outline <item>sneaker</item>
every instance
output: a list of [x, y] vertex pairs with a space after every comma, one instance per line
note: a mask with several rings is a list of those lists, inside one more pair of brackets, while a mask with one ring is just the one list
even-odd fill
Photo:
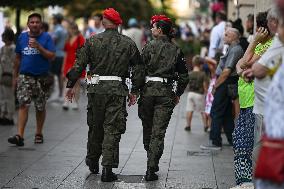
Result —
[[64, 110], [68, 110], [69, 108], [69, 102], [66, 100], [65, 100], [62, 106], [63, 111]]
[[238, 185], [234, 187], [233, 187], [229, 189], [254, 189], [254, 184], [250, 182], [248, 183], [244, 183], [240, 185]]
[[212, 144], [209, 144], [207, 145], [200, 145], [200, 148], [203, 150], [221, 150], [222, 148], [223, 147]]
[[204, 132], [208, 132], [209, 127], [208, 126], [204, 126]]
[[72, 102], [71, 104], [71, 108], [74, 110], [78, 110], [79, 109], [78, 104], [77, 102]]

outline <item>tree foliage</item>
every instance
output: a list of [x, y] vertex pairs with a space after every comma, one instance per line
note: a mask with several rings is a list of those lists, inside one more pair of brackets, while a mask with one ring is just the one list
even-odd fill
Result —
[[59, 5], [61, 6], [66, 4], [72, 2], [72, 0], [0, 0], [0, 6], [4, 7], [6, 6], [14, 8], [24, 9], [29, 10], [36, 8], [42, 8], [52, 5], [50, 6]]
[[127, 21], [130, 17], [134, 17], [140, 20], [148, 20], [152, 14], [153, 8], [149, 0], [73, 0], [72, 4], [67, 4], [66, 8], [69, 14], [77, 18], [80, 17], [88, 17], [93, 15], [96, 13], [101, 12], [106, 8], [107, 8], [111, 7], [116, 9], [120, 14], [123, 20]]

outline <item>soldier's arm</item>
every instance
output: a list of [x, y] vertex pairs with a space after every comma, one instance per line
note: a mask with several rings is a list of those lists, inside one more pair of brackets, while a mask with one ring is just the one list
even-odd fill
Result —
[[130, 58], [130, 64], [132, 68], [132, 73], [131, 77], [132, 85], [131, 93], [137, 95], [141, 89], [144, 85], [145, 81], [145, 66], [143, 62], [140, 54], [138, 49], [135, 44], [132, 49], [132, 54]]
[[178, 73], [177, 88], [176, 94], [179, 98], [182, 95], [187, 85], [189, 80], [188, 75], [188, 71], [187, 69], [185, 60], [184, 55], [181, 51], [182, 50], [178, 50], [180, 51], [178, 57], [176, 67], [176, 72]]
[[67, 73], [66, 77], [68, 78], [68, 82], [67, 83], [66, 88], [73, 88], [75, 84], [80, 77], [83, 71], [86, 67], [89, 62], [90, 52], [89, 40], [87, 40], [85, 44], [80, 48], [76, 51], [76, 58], [75, 63], [72, 69]]

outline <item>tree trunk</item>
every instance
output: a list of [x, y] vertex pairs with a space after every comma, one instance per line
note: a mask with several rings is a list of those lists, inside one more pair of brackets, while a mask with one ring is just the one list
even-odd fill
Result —
[[16, 36], [16, 40], [19, 35], [20, 35], [21, 31], [20, 22], [21, 10], [22, 9], [18, 8], [16, 10], [16, 21], [15, 19], [16, 27], [16, 31], [17, 29]]

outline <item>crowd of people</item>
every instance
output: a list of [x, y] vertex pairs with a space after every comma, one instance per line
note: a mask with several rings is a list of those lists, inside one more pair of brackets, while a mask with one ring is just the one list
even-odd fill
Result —
[[[88, 93], [87, 122], [89, 126], [86, 163], [92, 173], [99, 173], [99, 160], [102, 155], [102, 170], [101, 181], [110, 182], [117, 180], [117, 176], [111, 170], [118, 167], [119, 157], [119, 144], [121, 136], [126, 131], [126, 96], [130, 106], [138, 102], [138, 115], [142, 122], [144, 148], [147, 153], [147, 170], [145, 176], [146, 181], [158, 180], [159, 161], [163, 153], [164, 138], [174, 108], [179, 102], [180, 97], [188, 85], [186, 112], [186, 131], [191, 131], [193, 112], [200, 112], [205, 132], [209, 132], [209, 143], [199, 146], [205, 150], [221, 150], [223, 145], [221, 133], [225, 133], [229, 145], [233, 146], [236, 184], [232, 189], [279, 189], [284, 187], [284, 126], [281, 120], [284, 116], [283, 105], [284, 89], [282, 80], [284, 76], [283, 54], [284, 50], [284, 1], [278, 0], [275, 5], [266, 12], [259, 12], [256, 16], [256, 32], [253, 33], [254, 15], [248, 15], [246, 23], [247, 38], [241, 20], [227, 21], [226, 13], [221, 10], [217, 13], [215, 23], [211, 30], [205, 27], [200, 36], [203, 47], [199, 55], [195, 55], [192, 60], [192, 70], [189, 70], [182, 51], [175, 43], [173, 31], [174, 24], [166, 15], [154, 15], [151, 19], [152, 41], [146, 31], [140, 28], [137, 19], [131, 18], [128, 22], [128, 29], [122, 30], [118, 28], [123, 22], [118, 12], [111, 8], [104, 10], [103, 14], [96, 14], [93, 18], [94, 26], [90, 27], [86, 22], [82, 34], [75, 22], [66, 20], [61, 14], [53, 14], [53, 29], [50, 33], [47, 25], [43, 23], [41, 15], [37, 13], [30, 14], [27, 21], [28, 31], [22, 32], [14, 45], [14, 31], [7, 27], [2, 35], [5, 46], [0, 49], [0, 125], [14, 125], [15, 103], [18, 107], [17, 134], [8, 138], [8, 142], [20, 146], [24, 146], [24, 132], [28, 117], [29, 106], [34, 102], [36, 114], [36, 129], [34, 142], [40, 144], [44, 142], [43, 129], [46, 113], [46, 103], [52, 92], [55, 76], [58, 83], [58, 98], [62, 103], [63, 110], [78, 109], [81, 84], [81, 80], [86, 79]], [[190, 43], [194, 41], [195, 36], [188, 24], [179, 33], [183, 40]], [[127, 86], [127, 81], [132, 84]]]
[[[248, 15], [246, 23], [246, 29], [248, 36], [244, 38], [244, 30], [241, 20], [232, 21], [228, 21], [225, 14], [222, 10], [216, 14], [215, 25], [210, 32], [210, 37], [209, 42], [200, 55], [196, 55], [193, 59], [193, 69], [189, 74], [189, 91], [187, 99], [187, 125], [184, 130], [190, 131], [192, 115], [194, 111], [201, 112], [205, 132], [210, 125], [209, 144], [201, 145], [200, 148], [207, 150], [221, 150], [223, 144], [221, 135], [222, 131], [225, 133], [229, 145], [233, 147], [234, 153], [234, 165], [236, 184], [232, 189], [275, 188], [279, 189], [284, 187], [284, 177], [283, 170], [284, 154], [283, 139], [284, 137], [283, 126], [280, 122], [280, 118], [283, 114], [279, 104], [283, 104], [283, 85], [281, 86], [279, 78], [280, 78], [283, 59], [284, 46], [283, 45], [283, 18], [277, 6], [274, 6], [265, 12], [259, 12], [256, 16], [256, 32], [253, 33], [254, 23], [254, 19], [253, 15]], [[204, 72], [206, 72], [206, 67], [210, 69], [208, 76], [204, 78]], [[209, 117], [209, 125], [206, 119], [206, 113]], [[282, 0], [277, 3], [283, 5]]]

